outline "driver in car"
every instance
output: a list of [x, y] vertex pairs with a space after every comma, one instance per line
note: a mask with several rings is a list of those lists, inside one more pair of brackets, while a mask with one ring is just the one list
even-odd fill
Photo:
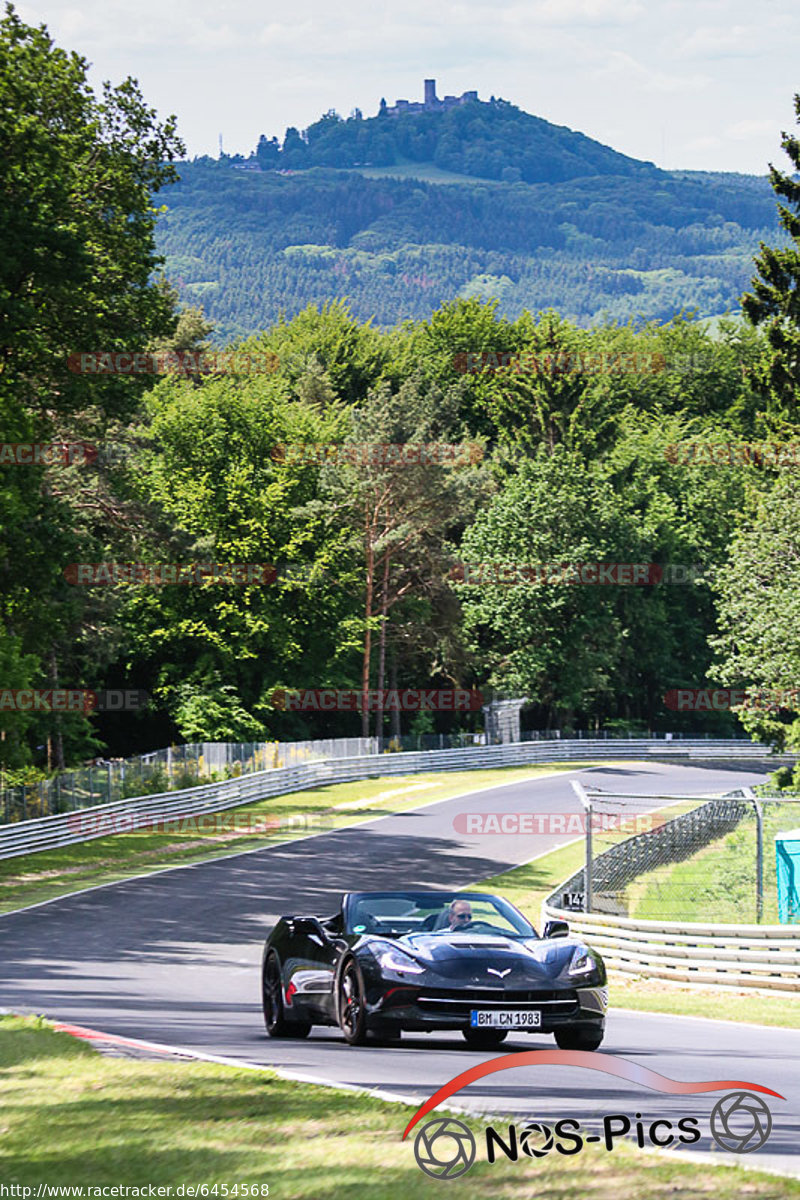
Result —
[[469, 902], [462, 899], [456, 899], [450, 905], [448, 915], [448, 921], [450, 930], [455, 931], [462, 929], [466, 929], [472, 921], [472, 910]]

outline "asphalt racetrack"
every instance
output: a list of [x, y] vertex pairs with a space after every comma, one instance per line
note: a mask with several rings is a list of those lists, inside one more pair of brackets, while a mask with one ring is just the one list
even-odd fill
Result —
[[[622, 767], [606, 766], [514, 783], [233, 858], [181, 868], [93, 890], [0, 917], [0, 1008], [34, 1013], [112, 1033], [278, 1067], [320, 1079], [378, 1089], [420, 1103], [458, 1073], [502, 1053], [556, 1047], [553, 1037], [511, 1034], [498, 1052], [470, 1051], [459, 1034], [405, 1035], [396, 1047], [348, 1047], [335, 1029], [315, 1029], [305, 1041], [268, 1040], [261, 1015], [260, 968], [263, 939], [281, 912], [330, 914], [342, 892], [420, 885], [451, 888], [476, 883], [572, 839], [556, 832], [531, 836], [457, 833], [453, 822], [459, 813], [579, 812], [570, 779], [629, 793], [711, 792], [757, 782], [765, 777], [752, 766], [632, 764]], [[645, 1119], [699, 1116], [704, 1136], [691, 1152], [711, 1151], [721, 1161], [800, 1174], [800, 1032], [689, 1018], [623, 1012], [626, 988], [618, 984], [611, 992], [612, 1008], [602, 1049], [680, 1081], [735, 1079], [761, 1084], [785, 1095], [785, 1101], [767, 1097], [774, 1124], [767, 1145], [748, 1156], [719, 1151], [707, 1136], [709, 1112], [723, 1092], [673, 1097], [598, 1072], [571, 1067], [531, 1067], [497, 1072], [469, 1085], [451, 1103], [536, 1120], [572, 1117], [594, 1130], [609, 1113]], [[766, 870], [774, 869], [767, 850]]]

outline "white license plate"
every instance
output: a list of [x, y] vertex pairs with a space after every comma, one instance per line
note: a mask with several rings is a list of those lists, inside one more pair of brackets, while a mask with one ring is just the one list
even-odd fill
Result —
[[474, 1028], [537, 1028], [541, 1026], [541, 1010], [471, 1010], [470, 1019], [470, 1025]]

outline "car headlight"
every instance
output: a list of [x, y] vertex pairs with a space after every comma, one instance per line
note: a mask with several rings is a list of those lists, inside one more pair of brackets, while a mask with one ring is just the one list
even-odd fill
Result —
[[419, 964], [411, 957], [398, 948], [391, 946], [387, 946], [376, 951], [377, 960], [381, 967], [387, 970], [409, 974], [423, 974], [426, 968]]
[[576, 947], [568, 970], [568, 974], [577, 976], [580, 975], [588, 975], [594, 973], [597, 969], [597, 961], [586, 947]]

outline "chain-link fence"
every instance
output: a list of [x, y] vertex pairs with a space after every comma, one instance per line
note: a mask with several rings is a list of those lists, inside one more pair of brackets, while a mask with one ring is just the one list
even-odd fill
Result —
[[31, 783], [3, 788], [0, 792], [0, 823], [10, 823], [99, 805], [133, 797], [152, 795], [269, 769], [327, 758], [348, 757], [378, 752], [378, 741], [373, 738], [339, 738], [300, 742], [199, 743], [174, 746], [127, 759], [97, 760], [92, 764]]
[[800, 797], [788, 797], [765, 788], [741, 789], [718, 798], [617, 795], [576, 787], [584, 806], [585, 849], [584, 866], [559, 888], [550, 901], [570, 911], [604, 913], [638, 920], [703, 922], [739, 924], [779, 923], [774, 835], [796, 828], [800, 822]]
[[[484, 732], [463, 731], [451, 733], [423, 733], [390, 738], [338, 738], [292, 742], [266, 741], [242, 743], [209, 742], [174, 746], [126, 759], [99, 759], [90, 764], [26, 784], [4, 785], [0, 777], [0, 824], [40, 817], [128, 798], [155, 794], [280, 766], [290, 766], [320, 758], [352, 757], [364, 754], [456, 749], [496, 743], [501, 738], [488, 738]], [[605, 731], [574, 731], [571, 740], [623, 740], [640, 732], [620, 729]], [[521, 742], [550, 742], [562, 740], [560, 731], [522, 731]], [[663, 734], [646, 736], [663, 739], [667, 743], [684, 739], [703, 740], [703, 735]]]

